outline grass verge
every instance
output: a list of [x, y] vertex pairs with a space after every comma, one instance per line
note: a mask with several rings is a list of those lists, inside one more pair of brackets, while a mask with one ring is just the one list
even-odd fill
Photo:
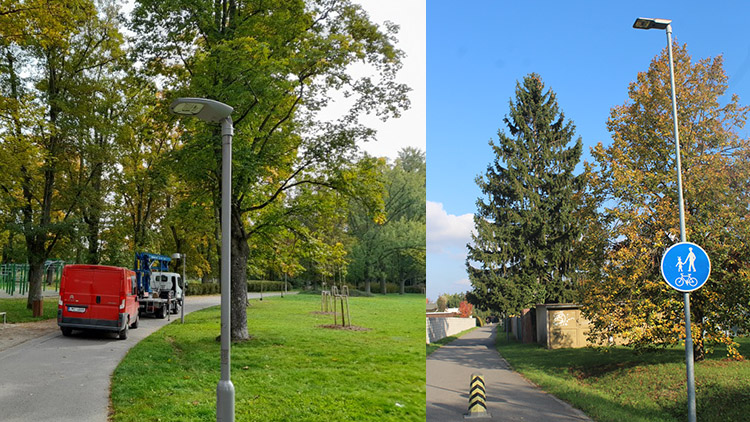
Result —
[[[304, 295], [269, 297], [262, 301], [252, 300], [248, 312], [248, 325], [252, 340], [231, 346], [231, 378], [235, 388], [236, 421], [425, 421], [425, 356], [422, 347], [424, 335], [423, 295], [413, 295], [366, 298], [350, 298], [350, 311], [354, 325], [371, 329], [367, 331], [332, 330], [318, 327], [333, 322], [333, 316], [313, 313], [320, 310], [320, 298]], [[220, 312], [217, 307], [189, 314], [183, 326], [177, 322], [166, 326], [142, 341], [131, 350], [112, 375], [112, 421], [202, 421], [215, 419], [216, 386], [219, 378], [220, 345], [215, 339], [220, 330]]]
[[[609, 350], [589, 348], [548, 350], [538, 345], [521, 344], [515, 341], [507, 342], [504, 335], [498, 335], [498, 351], [519, 372], [545, 390], [581, 409], [594, 420], [603, 422], [607, 421], [662, 422], [683, 421], [687, 419], [686, 381], [684, 348], [678, 347], [639, 354], [628, 348], [618, 347]], [[750, 409], [750, 362], [725, 360], [726, 351], [718, 348], [708, 359], [695, 364], [697, 419], [701, 421], [734, 421], [747, 420]], [[739, 338], [740, 351], [750, 355], [750, 338]]]
[[426, 345], [426, 352], [427, 356], [428, 356], [435, 351], [444, 345], [456, 340], [462, 336], [474, 330], [479, 327], [472, 327], [453, 336], [449, 336]]
[[43, 307], [43, 315], [39, 317], [32, 317], [32, 310], [26, 308], [27, 298], [6, 298], [0, 299], [0, 312], [7, 312], [7, 323], [19, 323], [45, 320], [57, 318], [57, 309], [58, 297], [45, 297]]

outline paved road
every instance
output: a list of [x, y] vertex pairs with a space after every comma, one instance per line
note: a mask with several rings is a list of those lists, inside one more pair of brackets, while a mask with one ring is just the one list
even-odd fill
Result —
[[[117, 340], [115, 333], [88, 333], [75, 331], [72, 337], [65, 337], [59, 332], [43, 336], [8, 349], [0, 353], [0, 420], [7, 422], [50, 421], [103, 422], [107, 420], [111, 374], [130, 348], [169, 321], [145, 317], [141, 319], [138, 329], [129, 330], [128, 340]], [[220, 304], [220, 296], [187, 296], [185, 313]], [[171, 317], [172, 321], [179, 321], [179, 314]], [[259, 294], [248, 294], [249, 298], [257, 298]], [[278, 294], [264, 293], [264, 297]]]
[[471, 373], [479, 373], [484, 375], [487, 392], [487, 406], [492, 418], [478, 419], [482, 421], [557, 421], [572, 422], [591, 421], [588, 417], [580, 411], [533, 386], [516, 372], [510, 370], [505, 360], [500, 357], [495, 347], [495, 326], [485, 326], [463, 336], [457, 340], [442, 347], [427, 357], [427, 422], [457, 422], [465, 420], [463, 415], [467, 413], [469, 398], [468, 393]]

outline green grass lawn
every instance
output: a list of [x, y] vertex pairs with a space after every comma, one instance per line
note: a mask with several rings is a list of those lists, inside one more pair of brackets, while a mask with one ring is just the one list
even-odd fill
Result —
[[[57, 309], [58, 297], [45, 297], [43, 307], [43, 315], [40, 317], [32, 318], [32, 310], [26, 308], [27, 298], [0, 299], [0, 312], [7, 312], [7, 323], [17, 323], [38, 321], [57, 318]], [[0, 323], [2, 323], [2, 317], [0, 317]]]
[[[425, 405], [424, 295], [412, 295], [349, 299], [353, 325], [369, 328], [369, 332], [324, 329], [318, 326], [333, 323], [333, 316], [311, 313], [320, 310], [320, 297], [298, 295], [252, 300], [248, 312], [248, 327], [253, 339], [248, 342], [232, 345], [231, 378], [235, 388], [236, 421], [425, 421]], [[215, 340], [220, 330], [220, 312], [217, 307], [187, 315], [184, 326], [177, 321], [161, 329], [134, 347], [113, 373], [111, 396], [114, 421], [202, 421], [215, 420], [216, 387], [219, 377], [220, 344]]]
[[[537, 345], [526, 345], [505, 341], [505, 335], [498, 335], [498, 351], [514, 368], [543, 389], [581, 409], [595, 421], [687, 421], [686, 380], [684, 346], [638, 354], [631, 349], [619, 347], [607, 351], [590, 348], [549, 350]], [[718, 349], [704, 361], [696, 363], [695, 374], [697, 405], [697, 420], [702, 421], [750, 421], [750, 363], [725, 360], [726, 350]], [[740, 352], [750, 357], [750, 338], [739, 338]]]
[[474, 330], [479, 327], [474, 327], [467, 330], [461, 332], [453, 336], [449, 336], [426, 345], [426, 353], [428, 356], [436, 350], [444, 345], [449, 343]]

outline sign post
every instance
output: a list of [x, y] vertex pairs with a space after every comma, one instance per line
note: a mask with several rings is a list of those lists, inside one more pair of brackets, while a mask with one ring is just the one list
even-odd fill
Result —
[[709, 257], [701, 247], [693, 243], [683, 241], [672, 246], [666, 251], [661, 260], [661, 274], [667, 284], [671, 287], [683, 293], [685, 308], [686, 339], [685, 344], [687, 375], [688, 401], [688, 413], [690, 422], [696, 421], [696, 412], [693, 346], [691, 328], [689, 292], [696, 290], [704, 285], [710, 276], [711, 266]]

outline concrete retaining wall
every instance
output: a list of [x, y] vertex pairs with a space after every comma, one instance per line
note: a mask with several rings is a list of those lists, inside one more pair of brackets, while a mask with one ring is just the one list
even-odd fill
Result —
[[468, 318], [448, 317], [434, 317], [436, 318], [426, 317], [426, 339], [428, 344], [446, 337], [454, 335], [476, 326], [476, 319], [473, 317]]

